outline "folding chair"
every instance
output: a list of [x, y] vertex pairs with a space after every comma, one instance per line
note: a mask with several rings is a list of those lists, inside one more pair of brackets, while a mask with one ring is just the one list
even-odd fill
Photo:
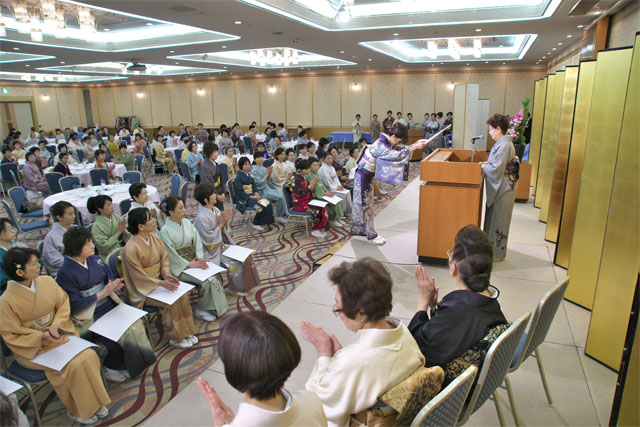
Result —
[[67, 191], [80, 187], [80, 179], [76, 176], [63, 176], [65, 177], [60, 178], [59, 183], [62, 190], [63, 191]]
[[141, 183], [142, 181], [142, 173], [138, 171], [128, 171], [123, 174], [123, 182], [126, 183], [130, 184], [137, 183]]
[[281, 186], [281, 190], [284, 197], [286, 209], [289, 221], [285, 225], [284, 229], [286, 230], [288, 224], [294, 222], [301, 223], [303, 222], [305, 226], [305, 230], [307, 238], [309, 238], [309, 225], [308, 220], [313, 221], [313, 214], [310, 212], [300, 212], [293, 209], [292, 204], [292, 196], [291, 192], [284, 182]]
[[132, 199], [124, 199], [126, 200], [122, 200], [119, 204], [120, 210], [120, 215], [122, 216], [126, 214], [127, 214], [131, 207], [131, 205], [133, 201]]
[[8, 202], [4, 200], [0, 200], [7, 214], [9, 219], [14, 227], [20, 232], [27, 232], [35, 230], [39, 230], [39, 231], [42, 236], [42, 229], [49, 229], [49, 223], [44, 220], [37, 220], [21, 223], [17, 219], [17, 218]]
[[59, 182], [60, 178], [64, 177], [63, 173], [57, 172], [45, 173], [44, 177], [48, 184], [51, 194], [56, 194], [62, 191], [62, 189]]
[[26, 193], [24, 187], [14, 187], [8, 190], [9, 195], [15, 207], [16, 211], [20, 216], [22, 218], [43, 218], [43, 210], [39, 209], [26, 213], [21, 213], [22, 206], [26, 198]]
[[[230, 196], [232, 205], [233, 205], [232, 215], [231, 219], [229, 223], [231, 227], [236, 211], [240, 212], [236, 208], [236, 202], [235, 191], [233, 187], [233, 180], [229, 179], [227, 182], [227, 186]], [[252, 207], [246, 207], [244, 213], [241, 212], [242, 218], [240, 226], [246, 221], [248, 225], [252, 219], [251, 214], [252, 212], [255, 216], [256, 210]]]
[[170, 195], [177, 196], [179, 195], [180, 186], [181, 180], [181, 176], [178, 174], [173, 174], [171, 180], [171, 186]]
[[107, 169], [96, 168], [89, 171], [90, 176], [91, 180], [92, 186], [100, 186], [102, 183], [107, 184], [109, 183], [109, 174]]

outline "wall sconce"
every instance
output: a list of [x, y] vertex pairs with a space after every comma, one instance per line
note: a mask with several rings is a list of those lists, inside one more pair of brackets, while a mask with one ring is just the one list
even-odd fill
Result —
[[136, 94], [137, 98], [144, 98], [145, 94], [142, 92], [137, 92]]
[[196, 93], [200, 96], [204, 96], [206, 94], [206, 90], [203, 88], [199, 88], [201, 89], [197, 89]]
[[451, 90], [453, 90], [455, 86], [455, 83], [454, 82], [450, 82], [448, 85], [448, 89]]
[[43, 101], [48, 101], [50, 100], [50, 96], [48, 95], [42, 95], [42, 97], [41, 97]]
[[362, 89], [362, 87], [360, 83], [359, 82], [355, 82], [351, 84], [351, 90], [355, 92], [361, 91]]
[[270, 85], [268, 88], [268, 93], [274, 95], [272, 94], [276, 94], [277, 90], [276, 86], [274, 85]]

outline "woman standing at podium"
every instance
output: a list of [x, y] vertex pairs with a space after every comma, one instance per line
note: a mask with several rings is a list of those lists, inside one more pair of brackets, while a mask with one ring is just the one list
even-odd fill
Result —
[[487, 121], [491, 138], [496, 141], [492, 148], [487, 161], [482, 163], [482, 168], [485, 175], [486, 195], [486, 208], [484, 226], [484, 230], [488, 235], [493, 247], [493, 261], [502, 261], [506, 255], [507, 244], [512, 212], [515, 200], [515, 183], [506, 176], [507, 164], [515, 159], [516, 155], [511, 136], [507, 134], [509, 123], [508, 117], [500, 114], [495, 114]]
[[366, 236], [368, 242], [377, 245], [383, 245], [386, 241], [374, 231], [374, 178], [382, 182], [395, 185], [401, 185], [404, 171], [404, 166], [409, 159], [412, 152], [423, 148], [427, 141], [422, 139], [407, 147], [403, 145], [408, 139], [408, 130], [406, 126], [396, 121], [385, 133], [381, 133], [378, 139], [371, 144], [364, 146], [357, 161], [354, 181], [351, 228], [350, 235]]

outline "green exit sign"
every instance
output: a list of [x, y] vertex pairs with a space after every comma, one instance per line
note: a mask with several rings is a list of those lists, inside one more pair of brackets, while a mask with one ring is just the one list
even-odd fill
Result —
[[8, 88], [2, 88], [2, 94], [6, 94], [4, 95], [8, 94], [9, 91]]

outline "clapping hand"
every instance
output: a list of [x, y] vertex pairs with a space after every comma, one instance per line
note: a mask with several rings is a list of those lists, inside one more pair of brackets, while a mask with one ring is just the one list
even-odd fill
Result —
[[315, 346], [319, 357], [328, 356], [326, 357], [331, 357], [342, 347], [335, 336], [330, 336], [320, 327], [316, 327], [307, 321], [300, 322], [300, 327], [303, 338]]
[[63, 343], [67, 341], [67, 338], [64, 337], [60, 335], [58, 328], [56, 325], [53, 324], [51, 325], [45, 329], [43, 336], [44, 339], [50, 341], [54, 343]]
[[213, 387], [205, 380], [201, 377], [198, 377], [197, 383], [209, 405], [209, 406], [215, 427], [223, 426], [223, 425], [231, 423], [234, 417], [233, 411], [222, 401]]
[[125, 232], [127, 224], [126, 220], [124, 217], [121, 221], [118, 222], [116, 231], [116, 235], [120, 236], [121, 235]]
[[112, 294], [113, 292], [117, 292], [121, 290], [124, 286], [124, 278], [121, 278], [110, 281], [105, 287], [108, 291], [108, 295]]
[[418, 306], [417, 310], [420, 311], [424, 310], [428, 307], [434, 308], [437, 303], [439, 287], [435, 287], [435, 278], [429, 277], [426, 270], [420, 266], [416, 266], [415, 275], [419, 292]]
[[197, 258], [189, 262], [188, 267], [193, 268], [208, 269], [209, 267], [205, 259], [199, 259]]
[[159, 284], [170, 291], [174, 291], [177, 290], [180, 284], [179, 280], [174, 276], [170, 274], [166, 274], [165, 277], [164, 281], [163, 281]]

